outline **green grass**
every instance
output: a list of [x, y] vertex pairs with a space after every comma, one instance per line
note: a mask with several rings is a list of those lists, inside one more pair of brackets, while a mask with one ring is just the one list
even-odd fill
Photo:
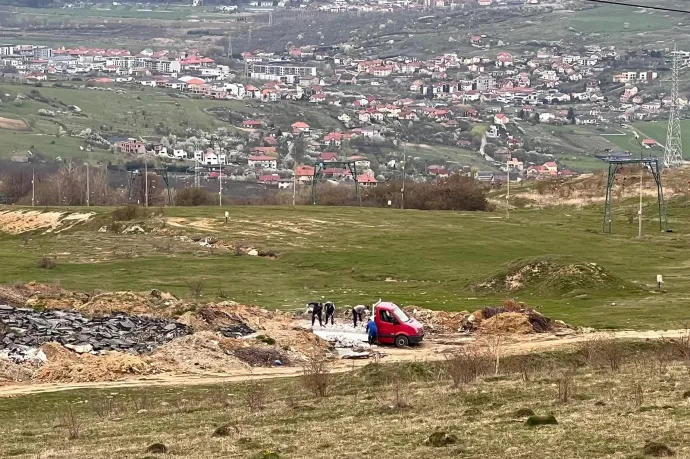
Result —
[[[16, 236], [0, 236], [0, 257], [4, 260], [0, 282], [53, 281], [75, 290], [148, 290], [154, 287], [184, 296], [188, 294], [187, 279], [200, 277], [206, 279], [205, 298], [215, 298], [221, 287], [232, 300], [269, 307], [297, 308], [313, 298], [326, 297], [341, 305], [373, 302], [380, 298], [437, 309], [468, 310], [499, 303], [511, 295], [551, 316], [584, 326], [645, 328], [683, 325], [686, 319], [684, 298], [690, 285], [685, 253], [690, 229], [680, 207], [670, 206], [672, 234], [658, 233], [658, 223], [645, 220], [645, 240], [634, 239], [638, 226], [628, 224], [625, 217], [626, 203], [616, 203], [612, 236], [601, 235], [601, 207], [561, 208], [516, 211], [506, 221], [502, 214], [406, 211], [379, 209], [300, 207], [294, 208], [230, 207], [231, 223], [223, 226], [223, 210], [216, 208], [165, 208], [165, 218], [186, 218], [181, 227], [166, 224], [168, 234], [129, 236], [95, 232], [95, 227], [57, 236], [38, 236], [27, 242]], [[667, 293], [598, 288], [563, 294], [543, 294], [531, 292], [499, 293], [476, 297], [467, 287], [518, 258], [558, 255], [601, 265], [625, 281], [653, 287], [657, 274], [665, 275]], [[158, 248], [177, 232], [202, 236], [213, 235], [228, 243], [274, 250], [281, 255], [275, 260], [215, 252], [171, 239], [171, 250]], [[37, 258], [48, 253], [57, 254], [57, 268], [47, 271], [36, 267]], [[649, 201], [644, 215], [653, 216], [655, 203]]]
[[43, 8], [39, 9], [29, 8], [17, 8], [13, 9], [19, 14], [25, 14], [39, 17], [43, 15], [47, 15], [52, 17], [59, 16], [68, 16], [72, 18], [114, 18], [137, 19], [172, 20], [180, 21], [195, 18], [229, 18], [232, 16], [228, 14], [213, 13], [213, 9], [205, 8], [177, 7], [170, 7], [160, 8], [155, 6], [113, 6], [106, 4], [99, 4], [88, 7], [64, 9], [62, 8]]
[[613, 6], [603, 6], [579, 12], [576, 17], [570, 20], [570, 26], [581, 32], [592, 33], [606, 33], [608, 34], [630, 32], [641, 32], [665, 30], [678, 22], [682, 22], [682, 18], [664, 17], [664, 12], [651, 12], [647, 11], [642, 14], [633, 8], [624, 8]]

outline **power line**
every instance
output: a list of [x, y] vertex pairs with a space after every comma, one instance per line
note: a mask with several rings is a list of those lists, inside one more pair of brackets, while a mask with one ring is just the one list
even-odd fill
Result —
[[611, 0], [582, 0], [589, 2], [602, 4], [622, 6], [632, 7], [646, 9], [656, 10], [668, 12], [672, 12], [684, 14], [690, 14], [690, 11], [686, 10], [656, 6], [634, 4], [625, 2], [619, 2]]

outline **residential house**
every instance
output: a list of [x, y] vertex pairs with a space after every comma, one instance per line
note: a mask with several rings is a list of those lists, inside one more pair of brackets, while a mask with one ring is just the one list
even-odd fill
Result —
[[275, 158], [277, 157], [277, 150], [275, 146], [256, 146], [251, 148], [250, 153], [255, 156], [267, 156]]
[[295, 172], [295, 177], [298, 183], [308, 183], [312, 182], [315, 172], [314, 167], [305, 165], [301, 165], [296, 167]]
[[291, 125], [293, 133], [296, 134], [308, 134], [310, 131], [310, 127], [307, 123], [301, 122], [296, 122]]
[[318, 159], [323, 162], [337, 161], [338, 159], [338, 154], [334, 152], [322, 152], [318, 154]]
[[651, 148], [656, 146], [657, 144], [657, 142], [653, 139], [646, 138], [648, 139], [642, 139], [642, 145], [647, 148]]
[[273, 170], [277, 169], [277, 161], [275, 157], [268, 156], [264, 155], [259, 155], [255, 156], [249, 156], [248, 161], [248, 166], [251, 168], [257, 168]]
[[359, 185], [366, 188], [370, 187], [374, 187], [377, 186], [377, 182], [376, 178], [369, 174], [362, 174], [357, 177], [357, 181]]
[[134, 140], [128, 140], [126, 141], [115, 142], [115, 146], [119, 151], [123, 153], [134, 154], [146, 154], [146, 144], [142, 142]]
[[554, 176], [558, 174], [558, 167], [556, 163], [554, 162], [547, 162], [543, 164], [543, 166], [547, 174], [550, 175]]
[[427, 167], [427, 171], [429, 175], [444, 178], [449, 176], [448, 172], [445, 167], [438, 165], [432, 165]]
[[368, 169], [371, 167], [371, 163], [366, 157], [358, 155], [353, 156], [349, 157], [349, 160], [354, 162], [356, 167], [362, 169]]
[[499, 113], [494, 116], [494, 123], [499, 125], [504, 126], [509, 123], [509, 118], [503, 113]]
[[251, 128], [253, 129], [260, 128], [262, 125], [261, 121], [255, 120], [244, 120], [242, 124], [243, 128]]

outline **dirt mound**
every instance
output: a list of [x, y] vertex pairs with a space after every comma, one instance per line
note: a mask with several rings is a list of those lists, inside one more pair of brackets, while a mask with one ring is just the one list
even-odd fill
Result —
[[132, 315], [152, 315], [168, 317], [174, 315], [178, 308], [182, 307], [182, 302], [169, 293], [161, 292], [157, 290], [153, 290], [150, 292], [133, 292], [129, 291], [100, 293], [94, 296], [87, 302], [77, 307], [77, 310], [88, 315], [104, 315], [111, 314], [115, 312], [121, 312]]
[[247, 365], [243, 363], [232, 354], [235, 349], [241, 348], [244, 344], [241, 340], [220, 337], [209, 331], [204, 331], [177, 339], [160, 347], [151, 355], [151, 359], [157, 368], [173, 371], [189, 373], [203, 372], [226, 373], [246, 369]]
[[92, 316], [108, 315], [119, 312], [131, 315], [139, 315], [171, 318], [175, 316], [185, 308], [185, 304], [172, 295], [155, 289], [148, 292], [134, 292], [130, 291], [108, 292], [92, 295], [64, 290], [57, 286], [29, 283], [31, 284], [0, 287], [0, 301], [7, 297], [9, 303], [35, 308], [73, 310]]
[[6, 383], [28, 381], [32, 379], [38, 369], [38, 365], [25, 363], [23, 364], [19, 364], [7, 359], [0, 358], [0, 386]]
[[89, 221], [96, 214], [91, 212], [85, 213], [77, 213], [50, 211], [46, 212], [41, 211], [17, 210], [0, 210], [0, 231], [11, 234], [19, 234], [43, 229], [45, 233], [65, 231], [79, 224]]
[[468, 318], [469, 314], [467, 311], [457, 312], [437, 311], [421, 308], [414, 306], [406, 306], [403, 309], [407, 314], [425, 325], [425, 331], [440, 333], [453, 333], [462, 330], [464, 325]]
[[327, 343], [309, 331], [297, 328], [292, 315], [278, 311], [271, 311], [257, 307], [244, 305], [232, 302], [209, 303], [201, 307], [197, 311], [183, 314], [178, 321], [191, 326], [198, 331], [202, 330], [221, 331], [244, 325], [260, 334], [273, 339], [278, 347], [286, 350], [291, 361], [302, 360], [303, 356], [316, 349], [326, 347]]
[[153, 374], [161, 371], [151, 364], [149, 358], [116, 352], [109, 352], [98, 356], [87, 354], [78, 355], [76, 354], [55, 356], [44, 363], [37, 375], [36, 379], [47, 382], [90, 382], [118, 380], [128, 376]]
[[494, 316], [488, 319], [482, 321], [479, 329], [482, 333], [491, 334], [526, 334], [533, 333], [534, 330], [527, 315], [519, 312], [506, 312]]
[[470, 287], [473, 292], [490, 294], [494, 293], [526, 291], [544, 294], [565, 294], [578, 290], [601, 289], [634, 289], [635, 287], [612, 274], [604, 267], [594, 263], [574, 262], [558, 257], [520, 259], [507, 265], [501, 270], [487, 278], [474, 283]]

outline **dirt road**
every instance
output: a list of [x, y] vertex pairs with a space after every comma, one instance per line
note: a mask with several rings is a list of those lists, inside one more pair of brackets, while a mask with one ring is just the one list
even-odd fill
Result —
[[[25, 383], [0, 386], [0, 398], [40, 393], [45, 393], [81, 389], [116, 389], [137, 387], [210, 385], [219, 383], [247, 381], [299, 376], [302, 372], [302, 368], [288, 367], [273, 367], [271, 368], [260, 368], [229, 374], [206, 373], [196, 374], [166, 374], [108, 382], [78, 383]], [[530, 335], [507, 339], [502, 350], [502, 355], [513, 355], [564, 349], [591, 338], [609, 336], [623, 340], [648, 340], [687, 337], [690, 333], [688, 329], [679, 330], [621, 331], [610, 333], [599, 332], [564, 336], [548, 335]], [[381, 362], [422, 361], [433, 361], [442, 360], [449, 352], [472, 341], [472, 339], [455, 337], [447, 339], [440, 337], [427, 340], [424, 344], [418, 347], [402, 349], [387, 347], [378, 348], [385, 354]], [[343, 360], [333, 364], [332, 373], [342, 373], [359, 368], [370, 362], [369, 360]], [[482, 338], [478, 337], [476, 342], [481, 343]]]

